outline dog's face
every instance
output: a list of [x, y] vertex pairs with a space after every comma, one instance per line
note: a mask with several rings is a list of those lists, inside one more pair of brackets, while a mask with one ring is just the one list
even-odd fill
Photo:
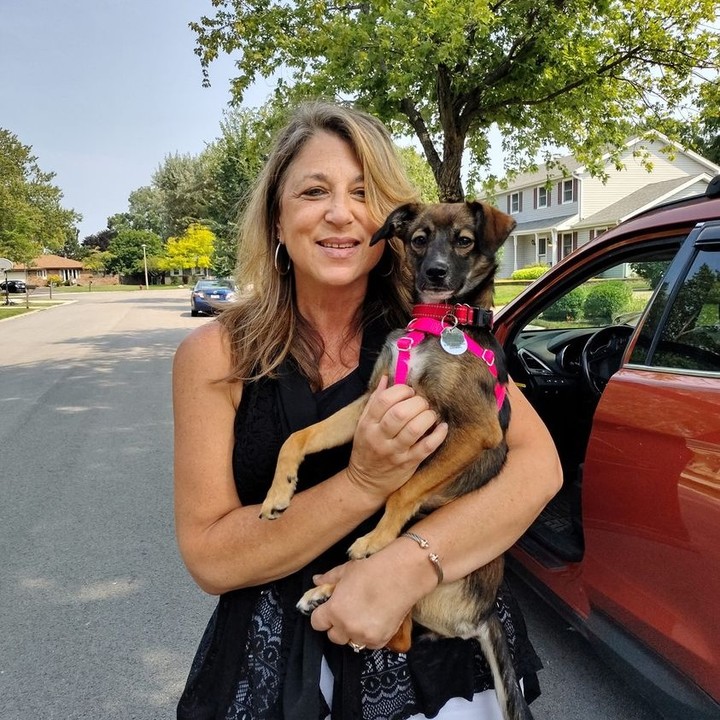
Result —
[[414, 274], [416, 298], [422, 302], [456, 302], [461, 300], [495, 273], [496, 266], [495, 255], [516, 224], [512, 217], [485, 203], [477, 202], [459, 203], [409, 204], [399, 207], [390, 214], [383, 225], [373, 236], [371, 244], [396, 236], [404, 242]]

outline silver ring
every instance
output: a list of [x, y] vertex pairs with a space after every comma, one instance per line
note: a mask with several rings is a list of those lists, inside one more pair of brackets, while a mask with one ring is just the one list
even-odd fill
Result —
[[348, 644], [352, 649], [355, 653], [359, 653], [360, 651], [365, 649], [367, 647], [364, 645], [359, 644], [352, 642], [354, 641], [349, 641]]

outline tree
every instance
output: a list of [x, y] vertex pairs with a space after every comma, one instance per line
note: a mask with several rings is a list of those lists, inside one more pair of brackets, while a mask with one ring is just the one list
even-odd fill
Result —
[[235, 270], [237, 250], [238, 220], [244, 206], [245, 201], [270, 149], [274, 130], [285, 121], [288, 107], [274, 107], [271, 102], [262, 108], [253, 110], [236, 108], [226, 112], [221, 123], [221, 137], [212, 145], [214, 157], [212, 183], [213, 189], [208, 198], [206, 223], [213, 231], [216, 236], [211, 268], [214, 274], [221, 277], [231, 276]]
[[701, 155], [715, 163], [720, 165], [720, 81], [712, 84], [707, 84], [703, 86], [699, 102], [699, 114], [695, 121], [683, 127], [688, 145], [693, 148]]
[[109, 227], [108, 227], [95, 234], [85, 237], [82, 244], [87, 248], [93, 248], [102, 251], [107, 251], [111, 243], [117, 234], [117, 231]]
[[417, 189], [420, 194], [422, 201], [430, 203], [438, 201], [438, 189], [427, 161], [412, 147], [400, 147], [398, 150], [403, 166], [413, 186]]
[[124, 275], [131, 275], [142, 274], [144, 267], [144, 261], [143, 244], [146, 245], [145, 252], [146, 256], [153, 257], [160, 256], [163, 252], [163, 246], [161, 238], [150, 231], [144, 230], [120, 229], [107, 247], [111, 256], [105, 267], [108, 272]]
[[211, 267], [215, 236], [210, 229], [200, 224], [192, 224], [181, 236], [169, 238], [166, 244], [164, 255], [160, 258], [158, 268], [166, 271], [177, 269], [181, 270], [194, 268], [207, 269]]
[[83, 260], [84, 267], [93, 272], [108, 272], [108, 269], [112, 262], [113, 256], [111, 252], [98, 250], [97, 248], [91, 248]]
[[213, 148], [209, 147], [197, 156], [189, 154], [177, 154], [167, 156], [152, 178], [152, 186], [158, 193], [163, 214], [162, 218], [164, 230], [170, 235], [178, 236], [185, 232], [191, 224], [202, 222], [208, 215], [208, 204], [214, 189], [213, 180], [216, 158]]
[[508, 170], [534, 169], [539, 152], [551, 146], [567, 147], [591, 172], [603, 176], [602, 155], [610, 150], [616, 162], [629, 133], [654, 127], [697, 95], [697, 71], [717, 69], [720, 44], [713, 22], [717, 16], [717, 0], [449, 0], [343, 3], [320, 0], [213, 0], [214, 14], [190, 24], [197, 37], [196, 48], [208, 83], [210, 63], [221, 53], [237, 53], [237, 75], [232, 86], [237, 102], [257, 76], [268, 77], [282, 66], [293, 73], [293, 90], [280, 80], [278, 92], [288, 96], [350, 97], [398, 130], [414, 132], [431, 167], [443, 201], [464, 198], [461, 169], [465, 149], [478, 172], [490, 166], [488, 130], [495, 124], [500, 132]]
[[0, 128], [0, 256], [5, 256], [16, 262], [28, 263], [45, 249], [60, 251], [69, 236], [75, 233], [74, 225], [82, 217], [75, 212], [62, 207], [62, 191], [52, 183], [54, 173], [41, 171], [30, 146], [23, 145], [15, 134]]

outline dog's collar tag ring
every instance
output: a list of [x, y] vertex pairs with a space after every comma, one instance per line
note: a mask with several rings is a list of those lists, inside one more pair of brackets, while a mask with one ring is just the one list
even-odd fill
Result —
[[441, 346], [444, 351], [452, 355], [460, 355], [467, 351], [468, 347], [467, 339], [465, 333], [457, 328], [458, 320], [454, 315], [448, 314], [443, 319], [443, 324], [447, 322], [450, 323], [441, 331], [439, 340]]

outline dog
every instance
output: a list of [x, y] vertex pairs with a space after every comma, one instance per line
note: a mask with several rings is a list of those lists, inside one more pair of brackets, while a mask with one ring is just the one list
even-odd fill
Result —
[[[291, 435], [281, 448], [273, 482], [261, 510], [261, 518], [276, 519], [288, 507], [297, 483], [297, 469], [306, 455], [351, 441], [359, 418], [370, 394], [384, 375], [413, 387], [448, 425], [448, 434], [443, 444], [419, 466], [414, 476], [387, 498], [384, 514], [374, 530], [354, 542], [349, 551], [350, 558], [359, 559], [375, 553], [400, 536], [411, 521], [487, 483], [502, 469], [507, 453], [505, 435], [511, 412], [505, 390], [508, 379], [503, 352], [491, 331], [496, 254], [516, 224], [510, 216], [483, 202], [407, 204], [395, 209], [371, 239], [371, 245], [394, 237], [403, 240], [414, 281], [414, 317], [406, 329], [391, 332], [376, 362], [367, 394], [327, 419]], [[531, 717], [516, 679], [505, 634], [494, 610], [496, 596], [503, 578], [504, 562], [502, 556], [453, 583], [442, 583], [415, 606], [387, 647], [400, 653], [410, 648], [413, 619], [436, 635], [478, 639], [492, 671], [498, 699], [506, 720], [526, 720]], [[297, 606], [307, 614], [331, 596], [333, 587], [327, 584], [307, 591]], [[428, 556], [441, 579], [440, 561], [432, 552]], [[428, 547], [424, 539], [411, 532], [408, 536], [422, 547]]]

